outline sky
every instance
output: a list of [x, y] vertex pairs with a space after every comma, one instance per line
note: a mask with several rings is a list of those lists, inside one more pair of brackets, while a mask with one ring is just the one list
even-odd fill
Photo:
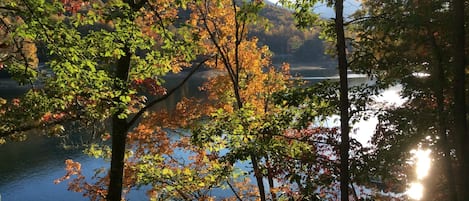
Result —
[[[358, 0], [344, 0], [344, 16], [348, 16], [350, 15], [360, 7], [360, 4]], [[315, 8], [314, 10], [315, 12], [320, 14], [321, 17], [327, 18], [331, 18], [335, 16], [334, 10], [331, 8], [330, 8], [323, 4], [318, 4]], [[277, 0], [267, 0], [273, 3], [277, 3], [279, 1]]]

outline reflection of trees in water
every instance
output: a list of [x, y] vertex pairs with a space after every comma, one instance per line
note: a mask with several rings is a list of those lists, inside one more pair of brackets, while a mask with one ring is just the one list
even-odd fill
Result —
[[[170, 96], [164, 101], [156, 105], [156, 106], [152, 109], [156, 111], [166, 109], [170, 111], [175, 108], [177, 103], [183, 98], [192, 98], [190, 97], [199, 98], [204, 98], [204, 93], [198, 89], [204, 83], [205, 79], [199, 76], [197, 76], [190, 79], [179, 89], [172, 95]], [[181, 83], [184, 77], [182, 76], [175, 76], [165, 79], [164, 87], [168, 90], [170, 90], [177, 86], [180, 82]]]
[[78, 149], [80, 150], [94, 144], [106, 143], [106, 142], [110, 137], [110, 122], [106, 120], [107, 121], [98, 121], [85, 124], [78, 122], [72, 122], [58, 129], [64, 129], [61, 131], [57, 131], [57, 133], [49, 133], [48, 135], [53, 137], [59, 140], [59, 144], [61, 148], [66, 150], [71, 149]]

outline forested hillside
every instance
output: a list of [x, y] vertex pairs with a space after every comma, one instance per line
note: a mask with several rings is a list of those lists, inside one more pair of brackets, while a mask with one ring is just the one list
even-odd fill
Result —
[[267, 45], [272, 52], [274, 62], [304, 63], [305, 62], [317, 64], [325, 62], [331, 62], [333, 59], [329, 56], [324, 54], [325, 49], [324, 46], [323, 41], [318, 38], [319, 28], [308, 29], [302, 30], [296, 27], [295, 20], [292, 13], [287, 9], [277, 5], [267, 2], [266, 4], [260, 12], [259, 16], [264, 19], [263, 23], [258, 23], [253, 26], [250, 35], [258, 37], [261, 45]]

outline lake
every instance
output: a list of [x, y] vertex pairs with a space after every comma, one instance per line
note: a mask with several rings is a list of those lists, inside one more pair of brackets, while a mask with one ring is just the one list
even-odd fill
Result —
[[[71, 201], [88, 200], [79, 193], [71, 192], [67, 190], [67, 182], [63, 182], [59, 184], [54, 184], [54, 180], [65, 174], [64, 163], [65, 159], [72, 159], [81, 163], [83, 168], [87, 168], [84, 171], [85, 176], [92, 176], [94, 169], [102, 167], [109, 167], [109, 163], [99, 159], [92, 158], [82, 153], [82, 150], [76, 149], [64, 150], [60, 143], [59, 139], [40, 136], [29, 136], [29, 140], [22, 142], [10, 142], [0, 146], [0, 189], [1, 201]], [[174, 107], [175, 102], [182, 97], [199, 96], [201, 95], [197, 88], [207, 75], [207, 71], [199, 74], [187, 82], [185, 86], [169, 99], [157, 107], [164, 108], [169, 108]], [[336, 70], [326, 69], [304, 66], [297, 66], [292, 68], [292, 74], [299, 73], [304, 76], [308, 80], [314, 82], [326, 79], [336, 79]], [[359, 122], [362, 141], [366, 143], [366, 134], [370, 137], [372, 130], [368, 130], [374, 122], [371, 120]], [[128, 200], [147, 200], [144, 190], [139, 191], [132, 191], [128, 196]], [[369, 81], [365, 76], [354, 75], [350, 79], [351, 85], [362, 83]], [[169, 76], [167, 86], [170, 88], [180, 82], [180, 77], [174, 76]], [[399, 93], [399, 88], [392, 88], [382, 93], [394, 96]], [[4, 97], [5, 90], [0, 91]]]

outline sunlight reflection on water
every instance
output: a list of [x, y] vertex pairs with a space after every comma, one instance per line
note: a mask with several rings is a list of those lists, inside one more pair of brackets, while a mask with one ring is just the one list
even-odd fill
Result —
[[431, 151], [427, 149], [423, 150], [419, 148], [419, 149], [415, 150], [411, 150], [410, 153], [413, 154], [413, 163], [415, 167], [416, 175], [416, 181], [410, 184], [408, 189], [406, 192], [410, 199], [419, 200], [423, 197], [424, 191], [424, 187], [422, 183], [424, 178], [428, 175], [431, 165], [431, 159], [430, 155]]
[[424, 188], [422, 184], [417, 182], [415, 182], [410, 184], [409, 188], [406, 193], [410, 198], [416, 200], [420, 200], [423, 196], [423, 192]]

